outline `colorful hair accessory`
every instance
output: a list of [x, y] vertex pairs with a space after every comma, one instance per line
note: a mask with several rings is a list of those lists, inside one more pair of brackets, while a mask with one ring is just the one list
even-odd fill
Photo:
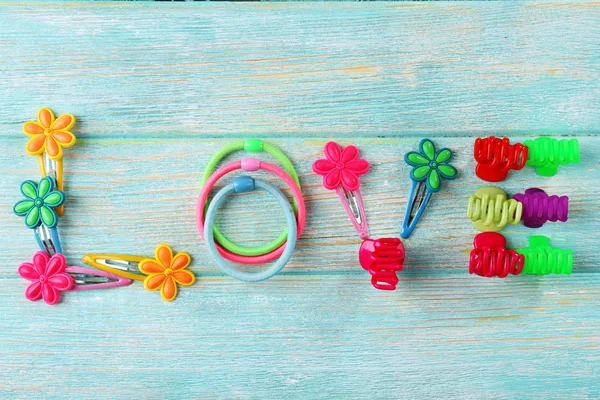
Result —
[[147, 276], [139, 271], [139, 263], [148, 257], [117, 254], [87, 254], [83, 256], [82, 262], [86, 264], [94, 267], [106, 272], [132, 280], [144, 281]]
[[[38, 156], [38, 162], [40, 170], [42, 176], [50, 176], [56, 181], [58, 190], [63, 191], [63, 165], [62, 160], [63, 148], [70, 147], [75, 144], [76, 138], [74, 134], [69, 131], [75, 125], [75, 117], [70, 114], [64, 114], [55, 119], [53, 112], [47, 108], [41, 108], [38, 112], [38, 121], [29, 121], [24, 124], [23, 129], [24, 133], [31, 138], [26, 146], [26, 150], [29, 155]], [[63, 215], [63, 206], [58, 206], [57, 211], [58, 215]]]
[[485, 232], [476, 235], [473, 243], [474, 247], [470, 254], [469, 273], [478, 275], [484, 277], [492, 277], [496, 276], [500, 278], [506, 277], [509, 273], [516, 276], [522, 272], [524, 264], [524, 257], [513, 250], [506, 250], [506, 238], [497, 232]]
[[483, 187], [476, 190], [469, 200], [467, 216], [472, 221], [472, 225], [481, 232], [499, 232], [506, 224], [517, 225], [521, 219], [523, 205], [515, 199], [507, 200], [507, 196], [505, 191], [496, 187]]
[[498, 138], [491, 136], [487, 138], [476, 138], [474, 146], [474, 157], [477, 162], [476, 171], [476, 175], [483, 180], [490, 182], [498, 182], [506, 179], [509, 169], [520, 170], [525, 166], [528, 154], [528, 148], [519, 143], [511, 145], [508, 138]]
[[406, 153], [404, 158], [406, 163], [410, 166], [414, 167], [410, 173], [412, 184], [401, 233], [401, 237], [406, 239], [411, 235], [413, 231], [425, 210], [433, 193], [437, 192], [441, 189], [442, 179], [450, 180], [457, 178], [457, 170], [449, 164], [452, 156], [451, 150], [444, 148], [437, 152], [433, 143], [430, 139], [422, 139], [419, 145], [420, 152], [410, 152]]
[[553, 248], [549, 246], [549, 239], [545, 236], [529, 236], [529, 248], [518, 249], [517, 252], [524, 256], [524, 263], [523, 274], [538, 275], [561, 274], [571, 274], [573, 266], [573, 255], [571, 250], [565, 250]]
[[579, 163], [580, 159], [579, 145], [577, 139], [566, 140], [568, 139], [559, 140], [547, 137], [541, 137], [534, 140], [528, 140], [523, 143], [529, 148], [529, 158], [526, 165], [536, 167], [536, 171], [539, 176], [555, 176], [560, 165], [575, 164]]
[[361, 239], [367, 239], [369, 235], [367, 222], [363, 202], [361, 197], [359, 176], [366, 174], [369, 170], [370, 166], [366, 160], [359, 159], [359, 150], [354, 146], [348, 146], [342, 151], [341, 147], [335, 142], [328, 142], [325, 146], [325, 153], [326, 159], [320, 159], [314, 162], [312, 167], [314, 172], [323, 176], [323, 186], [329, 190], [335, 190], [342, 203], [342, 204]]
[[517, 194], [512, 197], [523, 205], [522, 218], [524, 225], [530, 228], [538, 228], [548, 221], [554, 222], [559, 221], [566, 222], [568, 219], [568, 202], [569, 200], [567, 196], [559, 196], [555, 195], [549, 196], [541, 189], [537, 188], [529, 188], [522, 194]]
[[[204, 236], [211, 256], [224, 272], [233, 277], [240, 280], [250, 282], [255, 282], [268, 279], [280, 271], [287, 263], [291, 257], [295, 247], [297, 239], [297, 225], [293, 210], [288, 201], [281, 191], [274, 186], [265, 181], [245, 176], [235, 178], [233, 183], [222, 188], [215, 196], [211, 202], [207, 211], [204, 232]], [[222, 257], [216, 245], [214, 238], [213, 227], [216, 219], [216, 215], [219, 208], [230, 194], [237, 193], [245, 193], [256, 189], [257, 188], [264, 189], [273, 195], [280, 204], [283, 209], [288, 225], [288, 236], [284, 251], [278, 261], [269, 268], [259, 272], [249, 272], [241, 271], [235, 268]]]
[[[210, 192], [218, 180], [230, 172], [241, 169], [247, 171], [265, 170], [274, 174], [284, 181], [292, 191], [298, 212], [297, 237], [301, 235], [305, 225], [306, 217], [306, 212], [304, 200], [300, 187], [296, 184], [295, 180], [278, 167], [272, 164], [251, 158], [247, 158], [230, 163], [217, 170], [205, 183], [198, 198], [196, 208], [196, 220], [199, 233], [204, 238], [205, 225], [204, 216], [207, 200]], [[284, 250], [283, 244], [287, 238], [288, 234], [287, 229], [274, 242], [253, 249], [239, 246], [231, 242], [226, 238], [215, 228], [213, 233], [218, 243], [217, 248], [222, 256], [231, 261], [246, 264], [259, 264], [271, 261], [281, 256]], [[258, 254], [251, 257], [247, 254]]]
[[45, 251], [51, 256], [57, 253], [62, 253], [61, 247], [56, 228], [58, 221], [57, 214], [55, 208], [63, 204], [64, 200], [64, 194], [59, 190], [54, 190], [54, 182], [52, 178], [48, 177], [43, 177], [38, 184], [29, 180], [24, 181], [21, 185], [20, 189], [25, 199], [17, 202], [13, 208], [13, 212], [18, 216], [25, 216], [25, 225], [29, 228], [33, 230], [35, 238], [41, 249]]
[[383, 238], [375, 240], [369, 239], [364, 240], [359, 251], [359, 260], [362, 267], [372, 275], [371, 282], [374, 287], [381, 290], [395, 290], [399, 280], [395, 272], [402, 272], [405, 255], [405, 249], [400, 239], [396, 238]]

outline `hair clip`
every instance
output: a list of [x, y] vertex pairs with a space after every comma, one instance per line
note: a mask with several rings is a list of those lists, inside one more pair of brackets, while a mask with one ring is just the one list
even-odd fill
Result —
[[513, 250], [506, 250], [506, 238], [497, 232], [485, 232], [476, 235], [473, 243], [474, 248], [470, 253], [469, 273], [478, 275], [484, 277], [492, 277], [496, 276], [500, 278], [506, 277], [509, 273], [516, 276], [522, 272], [524, 264], [524, 257]]
[[52, 178], [48, 177], [43, 177], [38, 184], [29, 180], [22, 182], [20, 189], [25, 199], [17, 202], [13, 208], [13, 212], [18, 216], [25, 216], [25, 225], [32, 230], [40, 248], [51, 256], [57, 253], [62, 253], [62, 250], [56, 227], [58, 220], [57, 214], [55, 208], [63, 204], [64, 200], [64, 194], [59, 190], [54, 190], [54, 182]]
[[579, 144], [577, 139], [566, 140], [568, 139], [559, 140], [548, 137], [541, 137], [534, 140], [528, 140], [523, 143], [529, 148], [529, 158], [526, 165], [536, 167], [536, 171], [539, 176], [555, 176], [560, 165], [577, 164], [580, 160]]
[[436, 153], [434, 143], [429, 139], [422, 139], [419, 145], [420, 152], [407, 152], [404, 158], [406, 163], [410, 166], [414, 167], [410, 172], [410, 176], [412, 184], [404, 220], [402, 227], [401, 237], [406, 239], [411, 235], [413, 231], [425, 210], [433, 193], [437, 192], [441, 189], [442, 179], [452, 180], [456, 178], [458, 170], [448, 163], [452, 157], [452, 151], [445, 147]]
[[523, 205], [515, 199], [507, 200], [507, 196], [505, 191], [496, 187], [483, 187], [476, 190], [469, 200], [467, 216], [472, 221], [472, 225], [481, 232], [499, 232], [506, 224], [517, 225], [521, 219]]
[[55, 304], [60, 300], [60, 291], [77, 290], [86, 290], [108, 288], [129, 285], [131, 281], [106, 272], [94, 270], [90, 268], [86, 268], [67, 266], [65, 258], [62, 254], [58, 253], [51, 256], [41, 250], [34, 254], [32, 261], [21, 264], [18, 269], [19, 275], [32, 283], [27, 287], [25, 294], [26, 298], [31, 301], [35, 301], [41, 298], [49, 305]]
[[529, 247], [516, 250], [518, 253], [524, 256], [524, 261], [523, 274], [538, 275], [561, 274], [571, 274], [573, 266], [573, 255], [571, 250], [556, 249], [549, 246], [549, 238], [539, 235], [539, 236], [529, 236]]
[[369, 235], [368, 228], [363, 201], [361, 196], [359, 176], [366, 174], [369, 170], [370, 166], [367, 161], [359, 158], [359, 150], [354, 146], [346, 146], [342, 152], [341, 147], [335, 142], [331, 141], [326, 144], [324, 148], [326, 159], [320, 159], [314, 162], [312, 167], [314, 172], [323, 176], [323, 186], [329, 190], [335, 190], [342, 203], [342, 204], [361, 239], [367, 239]]
[[399, 280], [395, 272], [402, 272], [405, 255], [405, 249], [400, 239], [396, 238], [382, 238], [377, 240], [369, 239], [364, 240], [359, 251], [359, 261], [362, 267], [372, 275], [371, 282], [374, 287], [381, 290], [395, 290]]
[[474, 157], [477, 162], [476, 171], [476, 175], [483, 180], [490, 182], [496, 182], [503, 181], [507, 177], [509, 169], [520, 170], [525, 166], [528, 155], [528, 148], [522, 144], [518, 143], [511, 145], [508, 138], [498, 138], [491, 136], [487, 138], [476, 138], [474, 145]]
[[[31, 138], [26, 146], [26, 152], [33, 156], [37, 155], [40, 172], [43, 177], [50, 176], [55, 180], [58, 190], [63, 191], [63, 166], [62, 161], [63, 147], [70, 147], [75, 144], [76, 138], [74, 134], [69, 131], [75, 124], [75, 117], [70, 114], [64, 114], [55, 119], [53, 112], [47, 108], [41, 108], [38, 112], [38, 121], [29, 121], [24, 124], [23, 129], [24, 133]], [[63, 215], [63, 207], [59, 206], [56, 211], [59, 215]]]
[[536, 188], [529, 188], [522, 194], [517, 194], [512, 197], [522, 204], [522, 220], [525, 226], [532, 228], [538, 228], [548, 221], [554, 222], [559, 221], [566, 222], [568, 219], [568, 196], [547, 195], [542, 189]]
[[188, 286], [195, 282], [195, 275], [187, 269], [191, 261], [190, 255], [185, 252], [177, 253], [173, 256], [171, 248], [165, 244], [161, 244], [155, 250], [155, 259], [137, 256], [109, 254], [86, 254], [83, 258], [83, 262], [107, 272], [133, 280], [144, 281], [145, 290], [152, 291], [160, 290], [163, 300], [172, 301], [177, 295], [177, 284]]

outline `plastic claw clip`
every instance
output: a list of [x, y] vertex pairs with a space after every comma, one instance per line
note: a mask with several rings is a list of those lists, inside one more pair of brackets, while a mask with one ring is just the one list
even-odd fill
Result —
[[541, 137], [534, 140], [528, 140], [523, 143], [529, 148], [529, 158], [526, 165], [536, 167], [536, 171], [539, 176], [555, 176], [560, 165], [575, 164], [579, 163], [580, 159], [579, 145], [577, 139], [566, 140], [568, 139], [559, 140], [547, 137]]
[[405, 249], [400, 239], [396, 238], [383, 238], [375, 240], [369, 239], [363, 241], [359, 251], [359, 260], [362, 267], [372, 275], [371, 282], [374, 287], [381, 290], [395, 290], [399, 280], [396, 273], [402, 271], [405, 257]]
[[484, 232], [475, 236], [474, 243], [474, 248], [470, 253], [469, 273], [478, 275], [484, 277], [492, 277], [496, 276], [500, 278], [506, 277], [509, 273], [516, 276], [522, 272], [524, 265], [524, 257], [513, 250], [506, 250], [506, 238], [497, 232]]
[[508, 138], [498, 138], [491, 136], [487, 138], [476, 138], [474, 145], [474, 157], [477, 162], [476, 171], [476, 175], [483, 180], [490, 182], [497, 182], [505, 180], [509, 170], [521, 170], [526, 164], [528, 153], [528, 148], [519, 143], [511, 145]]
[[549, 239], [545, 236], [529, 236], [529, 248], [518, 249], [517, 252], [524, 256], [524, 263], [523, 274], [538, 275], [561, 274], [571, 274], [573, 266], [573, 256], [571, 250], [556, 249], [549, 246]]
[[369, 163], [365, 160], [359, 158], [359, 150], [354, 146], [348, 146], [342, 150], [340, 146], [335, 142], [328, 142], [324, 148], [326, 159], [320, 159], [314, 162], [312, 167], [314, 172], [323, 176], [323, 186], [329, 190], [335, 190], [359, 236], [362, 239], [367, 239], [369, 235], [368, 226], [360, 190], [360, 184], [359, 177], [367, 173], [370, 167]]
[[517, 194], [512, 197], [523, 205], [522, 220], [525, 226], [532, 228], [538, 228], [548, 221], [554, 222], [559, 221], [566, 222], [568, 219], [568, 202], [569, 200], [567, 196], [547, 195], [542, 189], [536, 188], [529, 188], [522, 194]]
[[499, 232], [506, 224], [517, 225], [521, 219], [523, 207], [521, 203], [514, 199], [507, 200], [507, 196], [505, 191], [496, 187], [483, 187], [476, 190], [469, 200], [467, 216], [472, 221], [472, 225], [481, 232]]
[[451, 150], [444, 148], [437, 152], [432, 141], [428, 139], [423, 139], [419, 145], [419, 152], [410, 152], [406, 153], [404, 158], [406, 163], [413, 168], [410, 173], [412, 184], [404, 220], [402, 227], [401, 237], [406, 239], [411, 235], [413, 231], [425, 210], [433, 193], [438, 192], [441, 188], [443, 179], [455, 179], [457, 175], [457, 170], [449, 164], [452, 156]]

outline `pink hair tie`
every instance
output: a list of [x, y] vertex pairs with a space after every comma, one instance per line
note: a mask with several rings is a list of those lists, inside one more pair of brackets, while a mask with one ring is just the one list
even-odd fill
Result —
[[[262, 170], [270, 172], [282, 179], [290, 188], [297, 203], [298, 212], [297, 217], [297, 235], [299, 238], [304, 229], [306, 218], [306, 212], [304, 200], [301, 190], [293, 179], [283, 170], [275, 165], [252, 158], [245, 158], [240, 161], [232, 162], [222, 167], [212, 174], [203, 187], [198, 198], [196, 208], [196, 217], [197, 227], [201, 237], [204, 239], [204, 229], [205, 207], [210, 192], [218, 180], [227, 174], [236, 170], [253, 171]], [[220, 254], [225, 258], [236, 263], [251, 264], [262, 264], [279, 258], [285, 249], [285, 243], [276, 249], [266, 254], [258, 256], [245, 256], [234, 253], [224, 249], [221, 245], [217, 244], [217, 248]]]

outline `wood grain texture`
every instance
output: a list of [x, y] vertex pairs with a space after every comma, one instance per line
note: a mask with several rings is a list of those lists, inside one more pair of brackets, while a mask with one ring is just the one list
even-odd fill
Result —
[[[0, 399], [55, 398], [243, 398], [470, 398], [600, 398], [600, 334], [599, 214], [600, 120], [600, 6], [595, 2], [517, 3], [240, 4], [32, 3], [0, 4], [0, 213]], [[67, 208], [59, 226], [67, 260], [76, 265], [86, 252], [119, 252], [147, 255], [162, 241], [192, 254], [198, 281], [169, 305], [137, 284], [115, 290], [67, 293], [62, 304], [52, 307], [24, 300], [25, 282], [14, 272], [36, 249], [31, 233], [11, 212], [21, 180], [38, 178], [37, 162], [23, 152], [26, 140], [20, 128], [42, 106], [77, 115], [77, 143], [65, 157]], [[213, 265], [195, 228], [194, 210], [201, 171], [212, 154], [231, 140], [258, 136], [281, 147], [296, 164], [307, 199], [308, 226], [289, 265], [273, 280], [249, 285], [227, 278]], [[493, 280], [469, 276], [465, 267], [475, 231], [465, 217], [468, 196], [484, 183], [474, 175], [473, 136], [506, 134], [516, 141], [542, 134], [580, 138], [582, 164], [562, 167], [555, 178], [540, 178], [528, 167], [499, 185], [512, 194], [534, 185], [570, 197], [570, 221], [533, 230], [518, 226], [503, 230], [513, 248], [524, 246], [530, 233], [547, 234], [554, 246], [573, 249], [576, 261], [573, 276]], [[407, 198], [409, 170], [401, 158], [427, 134], [454, 151], [461, 176], [436, 195], [412, 237], [405, 242], [408, 254], [397, 292], [376, 292], [355, 259], [359, 242], [334, 193], [324, 190], [310, 167], [329, 138], [356, 145], [373, 165], [362, 186], [373, 237], [398, 236]], [[240, 243], [259, 244], [278, 235], [284, 217], [271, 211], [276, 202], [263, 194], [233, 198], [219, 218], [223, 232]]]

